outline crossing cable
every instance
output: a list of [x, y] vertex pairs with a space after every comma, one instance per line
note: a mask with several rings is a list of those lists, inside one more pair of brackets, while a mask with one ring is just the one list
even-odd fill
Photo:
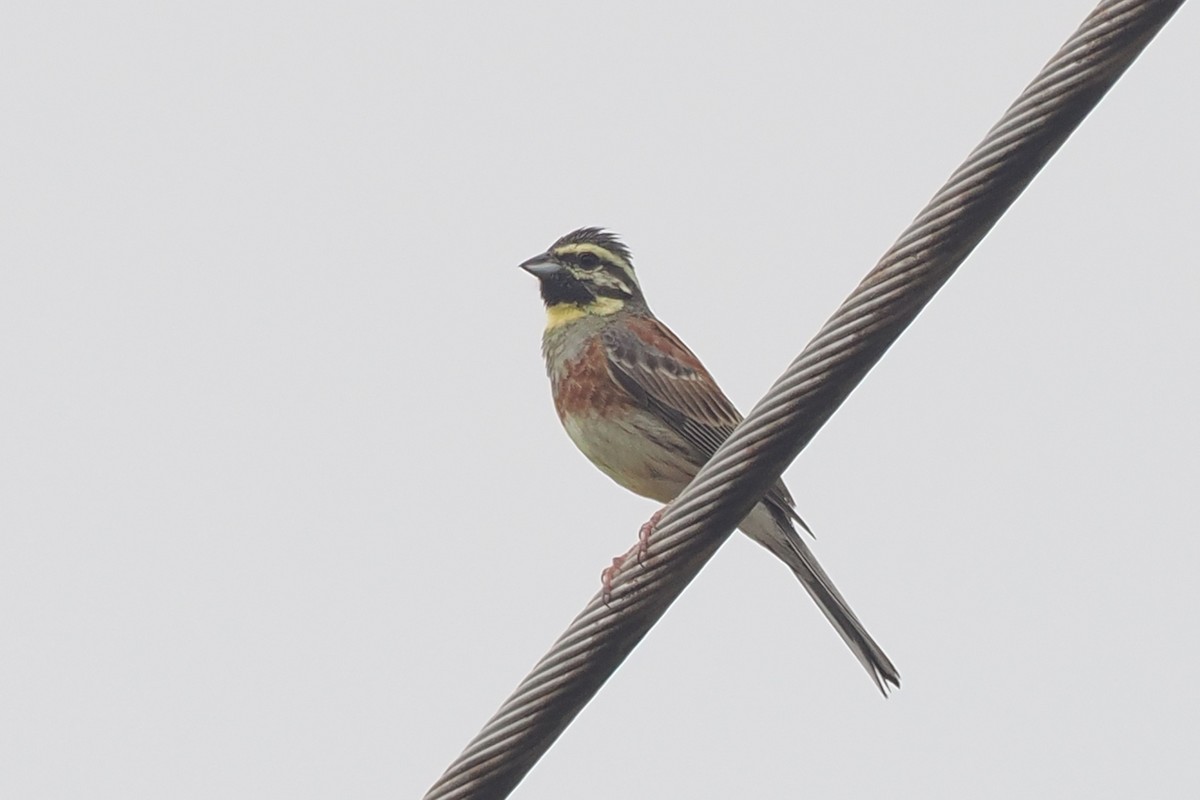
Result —
[[643, 564], [627, 566], [615, 579], [607, 606], [598, 593], [500, 709], [427, 794], [425, 798], [505, 798], [688, 584], [730, 533], [1002, 215], [1030, 181], [1174, 13], [1184, 0], [1110, 0], [1100, 3], [854, 291], [662, 517]]

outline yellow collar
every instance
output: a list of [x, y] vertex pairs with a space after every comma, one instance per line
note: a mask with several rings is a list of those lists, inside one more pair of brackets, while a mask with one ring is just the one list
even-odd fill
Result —
[[616, 298], [600, 297], [585, 306], [567, 303], [560, 303], [547, 308], [547, 319], [546, 330], [552, 330], [563, 326], [588, 315], [604, 316], [613, 314], [621, 310], [624, 306], [624, 301]]

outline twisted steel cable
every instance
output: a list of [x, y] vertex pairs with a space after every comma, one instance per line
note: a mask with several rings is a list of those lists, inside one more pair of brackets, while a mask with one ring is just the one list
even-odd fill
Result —
[[730, 533], [979, 242], [1030, 181], [1174, 13], [1184, 0], [1112, 0], [1100, 3], [854, 291], [662, 517], [643, 565], [626, 567], [614, 581], [608, 604], [597, 594], [490, 721], [427, 794], [425, 798], [505, 798], [687, 585]]

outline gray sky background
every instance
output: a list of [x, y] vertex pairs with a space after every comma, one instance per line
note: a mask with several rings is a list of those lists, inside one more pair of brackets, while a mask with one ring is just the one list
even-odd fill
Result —
[[[752, 405], [1091, 8], [1092, 2], [925, 3], [400, 3], [8, 4], [0, 30], [0, 265], [0, 796], [16, 798], [420, 797], [597, 589], [599, 572], [655, 507], [612, 484], [576, 453], [554, 416], [538, 347], [543, 315], [534, 280], [514, 266], [578, 225], [610, 226], [630, 244], [651, 305], [700, 355], [743, 410]], [[789, 572], [745, 538], [732, 538], [518, 790], [518, 797], [1171, 797], [1197, 786], [1200, 720], [1196, 489], [1200, 471], [1196, 233], [1200, 194], [1200, 18], [1193, 3], [1176, 17], [786, 474], [827, 568], [903, 674], [903, 688], [885, 702]]]

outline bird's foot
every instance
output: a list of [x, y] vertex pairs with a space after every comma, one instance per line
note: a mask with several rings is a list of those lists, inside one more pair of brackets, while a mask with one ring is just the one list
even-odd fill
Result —
[[630, 554], [630, 552], [620, 556], [614, 557], [611, 565], [603, 570], [601, 574], [602, 592], [602, 600], [605, 605], [608, 605], [611, 598], [612, 586], [613, 582], [619, 574]]
[[607, 606], [611, 597], [612, 585], [632, 555], [640, 566], [649, 550], [650, 540], [657, 525], [668, 508], [664, 507], [652, 515], [650, 519], [639, 528], [638, 541], [629, 551], [612, 559], [612, 564], [601, 572], [602, 594], [602, 600]]
[[659, 522], [666, 511], [668, 507], [664, 506], [653, 514], [650, 519], [639, 528], [638, 543], [636, 549], [636, 559], [639, 565], [642, 563], [644, 556], [648, 553], [650, 542], [650, 538]]

